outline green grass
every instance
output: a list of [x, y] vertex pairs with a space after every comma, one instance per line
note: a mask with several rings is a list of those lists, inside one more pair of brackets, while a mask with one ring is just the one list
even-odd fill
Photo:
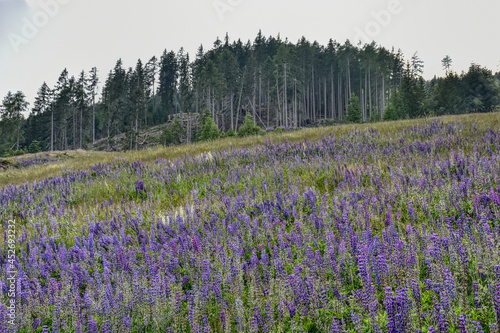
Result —
[[[99, 163], [107, 163], [117, 159], [124, 159], [129, 161], [142, 160], [146, 162], [152, 162], [159, 158], [170, 160], [183, 157], [187, 155], [196, 155], [212, 151], [218, 151], [234, 147], [245, 147], [262, 144], [267, 140], [271, 139], [277, 141], [287, 140], [293, 142], [318, 139], [327, 134], [334, 133], [339, 136], [345, 135], [354, 128], [361, 130], [368, 128], [375, 128], [382, 134], [395, 132], [405, 127], [417, 125], [434, 118], [422, 118], [418, 119], [376, 123], [354, 124], [314, 128], [282, 133], [269, 133], [265, 135], [241, 138], [235, 137], [221, 139], [214, 141], [167, 147], [158, 146], [137, 151], [115, 152], [87, 151], [68, 151], [58, 155], [65, 157], [61, 162], [34, 166], [22, 169], [13, 169], [5, 171], [0, 171], [0, 188], [10, 184], [15, 185], [60, 175], [64, 169], [70, 169], [74, 171], [82, 169], [87, 169], [92, 165]], [[489, 128], [496, 130], [500, 129], [500, 112], [491, 113], [436, 117], [446, 124], [459, 121], [464, 123], [474, 121], [478, 131], [485, 130]]]

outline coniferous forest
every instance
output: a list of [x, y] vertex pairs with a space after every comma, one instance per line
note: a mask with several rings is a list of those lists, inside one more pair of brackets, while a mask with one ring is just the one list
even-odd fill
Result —
[[200, 46], [194, 58], [181, 48], [178, 52], [165, 50], [160, 57], [154, 56], [147, 60], [138, 60], [134, 67], [128, 67], [119, 58], [114, 68], [107, 73], [94, 68], [71, 74], [64, 68], [53, 88], [43, 82], [33, 103], [29, 104], [23, 92], [9, 93], [1, 101], [0, 152], [3, 156], [41, 150], [92, 149], [98, 143], [108, 151], [141, 148], [145, 142], [139, 138], [139, 132], [160, 125], [162, 133], [159, 143], [169, 145], [234, 135], [250, 124], [256, 125], [263, 131], [319, 126], [347, 122], [367, 122], [413, 118], [437, 115], [488, 112], [497, 109], [500, 102], [500, 74], [472, 63], [467, 72], [454, 73], [450, 55], [442, 59], [444, 76], [427, 81], [422, 77], [424, 63], [416, 53], [406, 58], [401, 51], [387, 49], [374, 43], [357, 46], [348, 41], [341, 43], [331, 39], [326, 46], [303, 38], [294, 43], [280, 37], [266, 37], [259, 31], [253, 42], [231, 41], [227, 35], [224, 40], [217, 39], [209, 51]]

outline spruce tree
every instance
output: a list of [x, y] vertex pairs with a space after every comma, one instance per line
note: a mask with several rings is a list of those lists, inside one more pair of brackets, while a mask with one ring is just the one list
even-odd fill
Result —
[[357, 95], [353, 92], [350, 99], [349, 98], [349, 103], [347, 107], [347, 120], [352, 123], [360, 123], [361, 121], [361, 111], [362, 113], [361, 107], [359, 103], [359, 99]]
[[211, 115], [209, 109], [205, 110], [204, 114], [202, 118], [202, 123], [201, 128], [199, 132], [198, 139], [200, 141], [205, 141], [214, 140], [220, 137], [220, 131], [213, 119]]
[[254, 135], [258, 135], [262, 132], [259, 126], [257, 126], [251, 113], [247, 113], [245, 119], [244, 123], [238, 130], [237, 134], [241, 137]]

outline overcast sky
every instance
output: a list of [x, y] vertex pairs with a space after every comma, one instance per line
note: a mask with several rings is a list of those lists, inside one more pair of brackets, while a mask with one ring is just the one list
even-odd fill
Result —
[[176, 51], [182, 46], [193, 56], [200, 44], [209, 49], [217, 37], [223, 39], [227, 31], [231, 40], [240, 38], [245, 42], [249, 39], [253, 41], [260, 28], [265, 36], [280, 34], [294, 43], [302, 36], [325, 45], [331, 37], [341, 43], [348, 39], [355, 44], [360, 40], [364, 43], [374, 41], [388, 48], [401, 48], [407, 60], [417, 51], [425, 63], [424, 75], [427, 79], [444, 74], [440, 61], [448, 53], [453, 59], [452, 69], [458, 72], [466, 71], [472, 62], [485, 66], [494, 71], [500, 71], [500, 25], [498, 21], [500, 0], [341, 0], [109, 0], [0, 0], [0, 99], [9, 91], [23, 90], [31, 104], [39, 87], [45, 80], [52, 88], [64, 67], [75, 77], [83, 68], [87, 71], [96, 65], [102, 82], [118, 58], [122, 58], [126, 67], [134, 66], [139, 57], [145, 62], [154, 55], [159, 57], [164, 49]]

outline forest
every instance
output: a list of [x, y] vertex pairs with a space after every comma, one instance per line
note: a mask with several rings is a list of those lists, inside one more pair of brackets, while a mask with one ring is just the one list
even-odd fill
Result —
[[354, 45], [348, 40], [342, 44], [332, 39], [325, 46], [302, 37], [295, 44], [278, 36], [264, 37], [260, 30], [253, 42], [231, 41], [227, 33], [223, 41], [217, 38], [210, 50], [200, 46], [193, 60], [182, 47], [178, 52], [165, 50], [158, 59], [155, 55], [146, 61], [139, 59], [134, 67], [127, 67], [119, 58], [114, 68], [104, 75], [95, 68], [73, 75], [64, 68], [53, 88], [43, 81], [32, 106], [22, 91], [10, 92], [3, 98], [0, 108], [0, 155], [7, 156], [30, 152], [77, 149], [93, 149], [99, 141], [107, 151], [138, 149], [144, 145], [138, 134], [154, 126], [160, 126], [163, 134], [157, 143], [166, 145], [188, 143], [241, 133], [251, 124], [255, 127], [249, 133], [320, 126], [351, 122], [371, 122], [453, 114], [497, 111], [500, 101], [500, 74], [473, 63], [467, 72], [457, 73], [453, 70], [451, 57], [447, 55], [442, 60], [444, 76], [425, 81], [422, 75], [424, 63], [416, 53], [406, 60], [401, 51], [389, 50], [375, 43]]

